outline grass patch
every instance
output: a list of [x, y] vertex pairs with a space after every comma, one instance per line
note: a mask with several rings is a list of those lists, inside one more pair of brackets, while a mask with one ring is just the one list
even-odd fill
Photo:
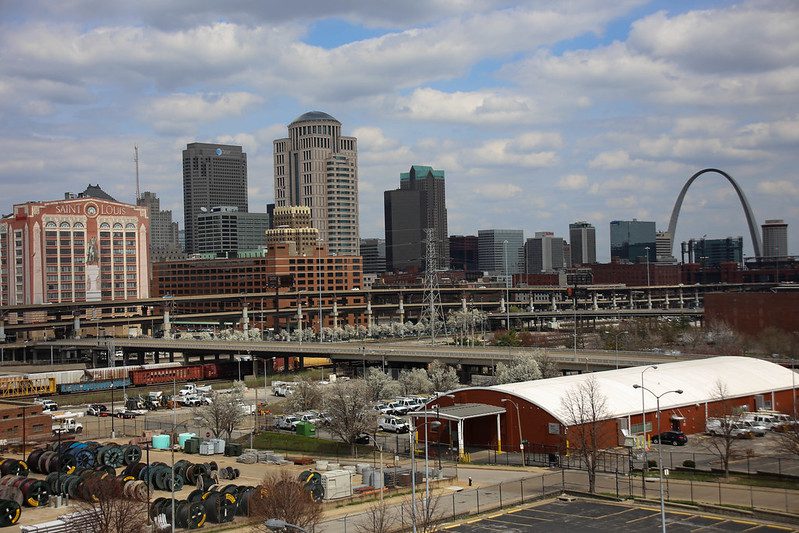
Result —
[[724, 478], [722, 475], [710, 472], [702, 471], [697, 471], [669, 470], [669, 479], [716, 483], [720, 482], [724, 484], [785, 489], [791, 489], [795, 490], [799, 487], [799, 483], [793, 480], [783, 479], [776, 477], [760, 475], [732, 475], [728, 478]]
[[[301, 453], [311, 455], [340, 456], [351, 456], [351, 445], [337, 441], [288, 433], [276, 432], [262, 432], [254, 436], [253, 441], [254, 448], [258, 449]], [[373, 446], [356, 445], [356, 456], [360, 457], [372, 455], [375, 450]]]

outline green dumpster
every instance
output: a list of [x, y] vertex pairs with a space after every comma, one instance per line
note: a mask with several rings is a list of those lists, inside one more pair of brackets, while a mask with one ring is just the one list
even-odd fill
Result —
[[304, 421], [300, 421], [302, 422], [297, 423], [296, 430], [296, 434], [304, 436], [312, 437], [316, 436], [316, 429], [314, 424]]

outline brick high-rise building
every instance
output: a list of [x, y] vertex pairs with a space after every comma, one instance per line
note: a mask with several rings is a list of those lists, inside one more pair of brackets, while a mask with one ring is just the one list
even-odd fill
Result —
[[68, 195], [64, 200], [31, 202], [14, 205], [12, 215], [0, 220], [0, 305], [10, 305], [131, 299], [149, 297], [148, 257], [149, 253], [149, 219], [145, 208], [118, 202], [106, 194], [90, 191], [100, 187], [91, 187], [79, 195]]
[[247, 165], [247, 157], [240, 146], [200, 143], [190, 143], [183, 152], [183, 176], [185, 251], [190, 254], [198, 252], [197, 227], [199, 215], [210, 212], [211, 208], [219, 206], [234, 206], [241, 212], [248, 212]]
[[288, 137], [274, 140], [274, 183], [276, 207], [305, 206], [311, 208], [311, 223], [331, 252], [338, 255], [359, 255], [359, 225], [357, 143], [356, 138], [341, 136], [341, 122], [324, 112], [313, 111], [301, 115], [288, 126]]

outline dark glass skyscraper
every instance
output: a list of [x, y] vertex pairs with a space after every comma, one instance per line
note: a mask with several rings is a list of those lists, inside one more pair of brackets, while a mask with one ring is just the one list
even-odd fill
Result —
[[196, 253], [198, 249], [197, 242], [197, 219], [200, 214], [210, 212], [212, 207], [223, 206], [234, 206], [241, 212], [248, 212], [247, 165], [247, 157], [240, 146], [199, 143], [190, 143], [183, 152], [183, 177], [185, 248], [186, 253]]
[[575, 265], [596, 263], [596, 231], [593, 225], [584, 221], [580, 221], [569, 224], [569, 247], [571, 255], [571, 264]]
[[656, 258], [656, 227], [655, 222], [641, 221], [634, 219], [630, 221], [610, 221], [611, 258], [635, 262], [648, 256], [650, 262], [654, 262]]
[[384, 192], [385, 231], [386, 239], [386, 268], [390, 271], [425, 270], [425, 230], [432, 228], [436, 249], [436, 269], [447, 269], [449, 265], [449, 244], [445, 190], [445, 172], [429, 166], [413, 165], [409, 172], [400, 173], [400, 189]]

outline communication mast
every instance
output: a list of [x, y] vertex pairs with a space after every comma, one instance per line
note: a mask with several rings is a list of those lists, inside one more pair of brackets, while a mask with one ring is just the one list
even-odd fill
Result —
[[437, 274], [436, 245], [436, 241], [433, 228], [425, 228], [426, 256], [426, 266], [424, 282], [423, 304], [420, 316], [420, 321], [425, 319], [429, 320], [431, 344], [435, 344], [435, 337], [438, 330], [443, 330], [444, 335], [446, 335], [446, 324], [442, 306]]
[[135, 167], [136, 189], [136, 203], [140, 198], [140, 190], [139, 171], [139, 167], [138, 146], [134, 143], [134, 157]]

